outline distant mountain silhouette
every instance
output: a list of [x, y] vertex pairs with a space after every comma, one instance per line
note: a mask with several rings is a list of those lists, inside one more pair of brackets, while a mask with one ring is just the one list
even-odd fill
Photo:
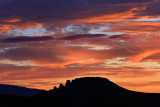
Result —
[[34, 89], [22, 87], [10, 85], [0, 84], [0, 96], [2, 94], [6, 94], [18, 96], [33, 96], [42, 91], [45, 91], [43, 90]]
[[108, 79], [97, 77], [88, 77], [84, 78], [78, 78], [71, 81], [67, 80], [65, 85], [61, 84], [58, 88], [56, 87], [48, 91], [43, 91], [31, 97], [25, 97], [5, 96], [0, 96], [1, 100], [4, 103], [0, 103], [0, 107], [10, 107], [14, 106], [19, 107], [160, 107], [160, 103], [159, 98], [160, 100], [160, 94], [146, 93], [137, 92], [125, 89], [108, 80]]

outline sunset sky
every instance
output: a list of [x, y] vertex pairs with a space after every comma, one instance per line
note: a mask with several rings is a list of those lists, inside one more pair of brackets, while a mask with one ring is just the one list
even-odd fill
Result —
[[160, 0], [0, 0], [0, 84], [5, 84], [22, 86], [30, 88], [35, 88], [48, 90], [61, 83], [64, 83], [66, 80], [81, 77], [105, 77], [121, 86], [131, 90], [145, 92], [153, 92], [160, 93]]

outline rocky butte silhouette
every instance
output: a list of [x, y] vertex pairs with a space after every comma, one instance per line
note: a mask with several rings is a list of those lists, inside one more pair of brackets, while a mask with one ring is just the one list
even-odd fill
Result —
[[86, 106], [97, 106], [120, 107], [118, 106], [127, 107], [138, 107], [142, 106], [149, 107], [154, 105], [154, 107], [158, 105], [160, 106], [159, 102], [160, 94], [147, 93], [137, 92], [125, 89], [112, 82], [105, 78], [95, 77], [88, 77], [84, 78], [78, 78], [74, 80], [71, 81], [71, 83], [68, 79], [65, 85], [60, 84], [59, 88], [53, 87], [55, 88], [48, 91], [42, 92], [36, 95], [39, 96], [47, 97], [50, 99], [55, 99], [53, 100], [60, 103], [58, 104], [62, 106], [71, 105], [76, 105], [77, 107]]
[[30, 97], [25, 97], [5, 96], [1, 96], [1, 98], [5, 98], [8, 100], [2, 99], [3, 103], [0, 103], [0, 107], [10, 107], [14, 106], [19, 107], [159, 107], [160, 105], [159, 101], [160, 97], [160, 94], [152, 93], [147, 93], [137, 92], [125, 89], [119, 86], [105, 78], [95, 77], [87, 77], [85, 78], [78, 78], [71, 81], [67, 80], [65, 85], [61, 84], [58, 88], [56, 87], [48, 91], [43, 91], [34, 96]]
[[42, 92], [37, 95], [40, 96], [53, 96], [51, 97], [57, 96], [62, 97], [60, 96], [67, 97], [77, 97], [75, 96], [81, 97], [100, 96], [111, 96], [109, 95], [115, 96], [120, 95], [124, 95], [130, 91], [123, 88], [108, 80], [108, 79], [97, 77], [88, 77], [84, 78], [78, 78], [70, 82], [68, 79], [64, 87], [63, 84], [60, 84], [59, 88], [55, 87], [52, 89], [51, 90]]

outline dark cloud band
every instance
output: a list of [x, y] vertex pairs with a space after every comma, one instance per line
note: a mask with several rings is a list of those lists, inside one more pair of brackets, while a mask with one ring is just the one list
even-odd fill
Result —
[[43, 41], [58, 40], [74, 40], [86, 38], [93, 38], [107, 36], [104, 34], [79, 34], [77, 35], [73, 35], [60, 38], [55, 38], [51, 36], [39, 36], [37, 37], [33, 36], [35, 37], [25, 36], [21, 36], [9, 38], [1, 39], [0, 42], [3, 43], [13, 43], [28, 42], [36, 42]]
[[35, 37], [31, 37], [27, 36], [29, 37], [25, 36], [21, 36], [17, 37], [7, 38], [0, 40], [0, 42], [5, 43], [13, 43], [26, 42], [32, 42], [45, 41], [53, 40], [54, 38], [50, 36], [45, 36]]
[[93, 38], [98, 37], [107, 36], [104, 34], [77, 34], [79, 35], [75, 35], [67, 36], [59, 39], [64, 40], [73, 40], [85, 38]]

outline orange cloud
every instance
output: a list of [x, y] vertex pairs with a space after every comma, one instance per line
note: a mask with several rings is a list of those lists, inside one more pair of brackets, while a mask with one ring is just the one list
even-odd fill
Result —
[[19, 19], [7, 19], [9, 20], [4, 20], [4, 22], [12, 23], [21, 22], [23, 20]]
[[160, 50], [149, 50], [147, 51], [146, 51], [138, 55], [137, 55], [130, 60], [135, 63], [137, 62], [140, 62], [145, 58], [150, 56], [156, 53], [159, 53], [160, 51]]
[[112, 29], [106, 31], [109, 32], [107, 31], [114, 32], [123, 32], [129, 34], [146, 34], [151, 33], [159, 35], [157, 32], [159, 31], [160, 23], [158, 22], [132, 22], [128, 23], [125, 23], [120, 25], [120, 26], [115, 24], [114, 26], [114, 24], [112, 25], [111, 26]]
[[6, 22], [3, 24], [0, 23], [1, 29], [0, 28], [0, 33], [6, 33], [6, 37], [7, 35], [7, 33], [6, 32], [13, 29], [17, 29], [21, 30], [34, 27], [39, 27], [44, 24], [39, 23], [35, 23], [31, 22], [24, 23], [23, 20], [21, 23], [21, 21], [17, 19], [18, 20], [14, 19], [13, 20], [9, 20], [9, 22]]
[[[132, 21], [136, 19], [131, 19], [136, 15], [135, 11], [137, 12], [145, 9], [146, 7], [141, 8], [143, 7], [139, 8], [132, 8], [132, 9], [122, 13], [116, 13], [110, 14], [99, 16], [92, 17], [84, 19], [72, 20], [66, 21], [66, 23], [100, 23], [104, 22], [102, 23], [107, 22], [117, 22]], [[129, 4], [127, 5], [131, 5], [133, 4]]]

